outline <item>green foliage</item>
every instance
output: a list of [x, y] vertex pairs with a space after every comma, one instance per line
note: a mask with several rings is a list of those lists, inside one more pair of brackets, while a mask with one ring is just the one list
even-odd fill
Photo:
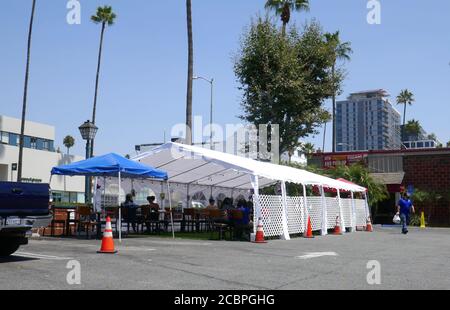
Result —
[[406, 90], [402, 90], [400, 94], [397, 97], [397, 102], [398, 104], [411, 105], [415, 102], [414, 96], [409, 90], [405, 89]]
[[243, 37], [240, 50], [236, 58], [234, 70], [238, 80], [241, 85], [239, 89], [243, 92], [242, 107], [244, 112], [241, 118], [254, 125], [266, 124], [271, 125], [276, 124], [280, 125], [280, 152], [292, 151], [300, 145], [299, 140], [311, 134], [317, 134], [316, 128], [322, 124], [329, 118], [329, 114], [322, 107], [324, 100], [332, 96], [334, 87], [342, 82], [343, 75], [339, 70], [333, 78], [331, 68], [334, 60], [319, 24], [314, 22], [306, 26], [301, 34], [293, 27], [285, 37], [268, 18], [258, 18], [250, 27]]
[[417, 120], [414, 119], [409, 121], [408, 122], [405, 126], [405, 134], [410, 135], [416, 136], [420, 134], [421, 128], [420, 122]]
[[310, 6], [309, 4], [309, 0], [267, 0], [266, 5], [265, 3], [265, 8], [275, 11], [278, 16], [280, 16], [281, 20], [283, 23], [283, 29], [289, 23], [291, 16], [291, 12], [294, 11], [300, 12], [301, 11], [309, 11]]
[[75, 144], [75, 139], [71, 136], [69, 135], [65, 137], [63, 141], [64, 146], [67, 148], [67, 153], [69, 153], [69, 149], [73, 147]]
[[117, 16], [112, 10], [112, 6], [106, 6], [102, 7], [98, 7], [97, 10], [96, 15], [91, 16], [91, 20], [95, 23], [99, 23], [106, 24], [109, 26], [113, 25]]

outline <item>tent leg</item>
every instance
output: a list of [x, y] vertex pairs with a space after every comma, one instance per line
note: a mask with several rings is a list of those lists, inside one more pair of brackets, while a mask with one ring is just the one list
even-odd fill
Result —
[[122, 222], [121, 205], [121, 174], [119, 171], [118, 178], [118, 184], [119, 192], [118, 196], [119, 212], [119, 220], [118, 218], [119, 226], [119, 241], [121, 244], [122, 240]]
[[167, 182], [167, 186], [169, 202], [170, 214], [171, 218], [172, 234], [174, 240], [175, 238], [174, 224], [173, 219], [172, 202], [171, 196], [170, 185], [170, 184], [168, 180]]
[[322, 228], [321, 235], [324, 236], [328, 234], [328, 212], [327, 207], [325, 194], [324, 187], [322, 186], [320, 186], [320, 191], [322, 199]]
[[339, 214], [341, 225], [341, 230], [343, 234], [346, 232], [345, 221], [344, 223], [343, 213], [342, 204], [341, 200], [340, 189], [336, 189], [337, 191], [338, 198], [339, 210]]
[[352, 190], [351, 194], [352, 212], [351, 224], [352, 228], [351, 227], [353, 233], [354, 232], [356, 231], [356, 208], [354, 196], [354, 192]]
[[308, 229], [308, 224], [309, 212], [307, 196], [306, 189], [306, 187], [303, 183], [302, 186], [303, 190], [304, 206], [304, 216], [303, 220], [304, 230], [304, 234], [306, 234]]
[[282, 192], [282, 220], [283, 230], [283, 234], [282, 238], [285, 240], [291, 240], [288, 227], [288, 213], [287, 198], [287, 194], [286, 185], [285, 181], [282, 181], [282, 188], [281, 186]]

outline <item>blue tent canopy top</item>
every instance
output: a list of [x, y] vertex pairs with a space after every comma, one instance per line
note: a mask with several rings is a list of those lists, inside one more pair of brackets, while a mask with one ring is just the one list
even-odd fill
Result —
[[102, 156], [96, 157], [71, 164], [53, 168], [51, 172], [52, 175], [79, 176], [93, 176], [118, 177], [120, 171], [121, 177], [128, 178], [149, 178], [161, 180], [167, 180], [168, 176], [166, 172], [139, 163], [126, 158], [114, 153], [113, 153]]

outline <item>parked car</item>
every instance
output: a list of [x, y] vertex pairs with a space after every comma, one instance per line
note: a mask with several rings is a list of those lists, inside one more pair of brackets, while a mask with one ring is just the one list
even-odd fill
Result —
[[197, 209], [205, 209], [206, 207], [202, 202], [198, 201], [192, 201], [192, 208]]
[[8, 182], [0, 182], [0, 256], [8, 256], [17, 251], [20, 246], [28, 244], [28, 237], [31, 236], [31, 231], [35, 223], [43, 222], [48, 223], [50, 211], [49, 208], [50, 191], [49, 184], [36, 184]]

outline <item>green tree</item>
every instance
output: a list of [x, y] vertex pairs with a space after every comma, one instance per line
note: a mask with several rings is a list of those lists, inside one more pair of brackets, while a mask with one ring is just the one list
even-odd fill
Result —
[[449, 148], [450, 148], [450, 140], [448, 143], [447, 141], [446, 147]]
[[[280, 153], [288, 152], [291, 157], [293, 152], [300, 144], [299, 139], [318, 132], [316, 128], [324, 123], [329, 115], [323, 108], [324, 100], [331, 97], [334, 83], [330, 70], [332, 63], [332, 58], [320, 26], [315, 22], [306, 26], [301, 35], [294, 27], [285, 37], [268, 18], [260, 18], [252, 23], [248, 31], [244, 34], [240, 50], [236, 58], [234, 70], [240, 84], [239, 89], [244, 93], [241, 104], [244, 112], [241, 118], [258, 127], [260, 124], [279, 125], [280, 137]], [[335, 79], [340, 79], [342, 75], [336, 74]]]
[[403, 90], [401, 92], [397, 97], [397, 104], [403, 104], [404, 106], [403, 123], [402, 140], [404, 139], [405, 135], [406, 115], [407, 105], [409, 105], [411, 106], [415, 101], [413, 93], [412, 93], [407, 89]]
[[309, 158], [310, 156], [316, 152], [315, 145], [312, 143], [309, 142], [307, 143], [302, 144], [301, 148], [303, 153]]
[[374, 209], [378, 203], [388, 198], [389, 196], [386, 185], [380, 183], [375, 180], [370, 174], [369, 170], [361, 164], [357, 164], [349, 166], [339, 166], [335, 168], [328, 170], [322, 170], [322, 174], [324, 174], [334, 178], [343, 178], [356, 184], [364, 187], [368, 189], [369, 197], [369, 205]]
[[193, 33], [192, 12], [192, 0], [186, 0], [187, 22], [188, 44], [188, 68], [187, 89], [186, 112], [186, 144], [191, 145], [193, 141], [192, 140], [192, 113], [193, 81], [194, 59]]
[[[100, 44], [99, 47], [98, 59], [96, 75], [95, 90], [94, 98], [92, 119], [92, 123], [96, 124], [96, 114], [98, 93], [99, 83], [99, 79], [101, 66], [102, 52], [103, 48], [104, 34], [106, 27], [114, 25], [117, 15], [113, 11], [111, 6], [106, 6], [102, 7], [98, 7], [97, 10], [96, 15], [91, 16], [91, 21], [97, 24], [101, 24]], [[91, 148], [91, 157], [94, 153], [94, 141], [92, 141]]]
[[310, 7], [309, 0], [267, 0], [265, 5], [266, 9], [274, 10], [278, 16], [280, 16], [281, 20], [283, 24], [282, 31], [283, 37], [286, 33], [286, 29], [287, 25], [290, 21], [291, 17], [291, 12], [294, 11], [300, 12], [301, 11], [309, 11]]
[[69, 156], [70, 151], [70, 147], [71, 149], [75, 144], [75, 139], [71, 136], [69, 135], [65, 137], [63, 141], [64, 146], [67, 148], [67, 153]]
[[28, 34], [27, 56], [24, 87], [23, 98], [22, 114], [21, 123], [21, 129], [19, 147], [18, 171], [17, 176], [17, 182], [21, 182], [22, 178], [23, 162], [23, 156], [24, 138], [26, 115], [28, 90], [29, 72], [31, 53], [32, 34], [33, 28], [33, 24], [35, 12], [36, 0], [33, 0], [32, 3], [31, 15]]
[[[329, 46], [333, 61], [332, 66], [332, 76], [334, 77], [336, 73], [336, 66], [338, 60], [345, 61], [350, 61], [350, 56], [353, 52], [351, 48], [351, 42], [341, 42], [340, 37], [340, 32], [338, 31], [334, 33], [326, 33], [325, 36], [327, 42]], [[340, 91], [340, 83], [334, 86], [332, 98], [332, 109], [333, 131], [332, 148], [333, 152], [336, 152], [336, 134], [337, 130], [336, 119], [336, 97]]]
[[428, 135], [427, 138], [427, 139], [431, 140], [436, 141], [438, 140], [436, 134], [434, 133], [432, 133]]
[[414, 119], [409, 121], [408, 122], [404, 127], [405, 139], [406, 137], [407, 136], [415, 136], [417, 137], [420, 133], [422, 128], [419, 121]]

